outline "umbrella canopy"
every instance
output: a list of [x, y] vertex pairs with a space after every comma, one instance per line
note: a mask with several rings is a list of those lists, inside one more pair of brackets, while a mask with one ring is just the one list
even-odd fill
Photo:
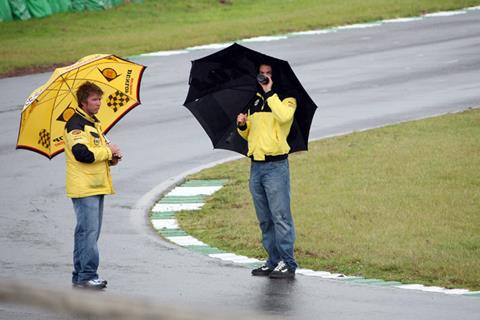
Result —
[[27, 149], [41, 154], [51, 159], [56, 155], [63, 151], [64, 146], [63, 135], [64, 128], [66, 123], [74, 113], [77, 106], [76, 89], [86, 81], [93, 82], [103, 90], [102, 105], [99, 112], [96, 116], [102, 123], [105, 133], [129, 111], [140, 103], [139, 92], [141, 80], [145, 66], [137, 64], [110, 54], [96, 54], [82, 58], [74, 64], [69, 66], [55, 69], [54, 73], [46, 83], [34, 91], [28, 98], [23, 107], [16, 149]]
[[231, 150], [246, 155], [248, 148], [246, 141], [239, 136], [236, 131], [236, 119], [238, 114], [247, 112], [249, 104], [255, 96], [261, 89], [256, 79], [260, 64], [268, 64], [272, 66], [273, 91], [285, 97], [290, 96], [297, 98], [297, 105], [292, 126], [287, 140], [292, 152], [308, 149], [308, 139], [311, 123], [317, 107], [298, 80], [288, 62], [258, 52], [235, 43], [222, 50], [197, 60], [192, 61], [189, 83], [190, 87], [184, 104], [193, 114], [207, 133], [215, 148]]

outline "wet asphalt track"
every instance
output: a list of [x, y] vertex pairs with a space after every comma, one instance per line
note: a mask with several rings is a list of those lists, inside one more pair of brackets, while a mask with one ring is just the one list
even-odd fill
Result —
[[[141, 93], [143, 104], [131, 112], [110, 132], [109, 137], [123, 149], [126, 160], [112, 171], [118, 195], [107, 198], [101, 242], [101, 275], [111, 283], [106, 294], [120, 294], [135, 297], [149, 297], [162, 304], [200, 306], [207, 309], [239, 310], [279, 315], [294, 319], [480, 319], [480, 303], [478, 298], [430, 293], [354, 284], [301, 276], [291, 282], [251, 277], [248, 269], [217, 261], [162, 241], [145, 226], [145, 216], [133, 216], [139, 210], [133, 210], [138, 200], [157, 185], [188, 170], [232, 156], [230, 152], [213, 150], [207, 136], [186, 109], [181, 106], [188, 89], [187, 82], [191, 60], [209, 54], [213, 50], [199, 50], [188, 53], [165, 57], [136, 57], [136, 61], [147, 65]], [[242, 43], [252, 48], [290, 61], [300, 80], [319, 106], [311, 131], [311, 138], [317, 138], [412, 119], [450, 112], [480, 105], [480, 10], [460, 15], [430, 18], [406, 23], [389, 23], [378, 27], [340, 31], [323, 35], [295, 36], [279, 41]], [[22, 150], [14, 151], [21, 106], [30, 92], [48, 78], [48, 73], [0, 80], [1, 103], [0, 108], [0, 202], [0, 275], [32, 281], [36, 284], [68, 289], [70, 283], [72, 240], [74, 218], [71, 202], [64, 196], [64, 156], [60, 155], [50, 161], [36, 154]], [[0, 319], [59, 319], [64, 317], [29, 308], [0, 304]]]

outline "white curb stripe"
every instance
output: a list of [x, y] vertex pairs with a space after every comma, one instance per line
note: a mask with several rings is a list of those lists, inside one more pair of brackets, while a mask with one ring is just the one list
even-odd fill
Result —
[[383, 23], [379, 22], [372, 22], [374, 23], [369, 23], [357, 24], [340, 26], [335, 29], [341, 30], [360, 29], [374, 27], [379, 26]]
[[250, 258], [245, 256], [239, 256], [237, 257], [229, 260], [235, 263], [241, 263], [239, 264], [249, 263], [253, 263], [260, 262], [260, 260], [254, 258]]
[[206, 244], [191, 236], [179, 236], [175, 237], [166, 237], [169, 241], [173, 242], [181, 246], [198, 245], [206, 246], [208, 244]]
[[209, 254], [210, 257], [216, 258], [224, 260], [232, 258], [236, 256], [235, 254], [231, 253], [218, 253], [216, 254]]
[[191, 210], [198, 210], [205, 204], [203, 203], [193, 203], [173, 204], [166, 204], [158, 203], [153, 207], [152, 212], [161, 212], [172, 211]]
[[189, 52], [188, 50], [172, 50], [170, 51], [160, 51], [141, 54], [143, 56], [169, 56], [174, 55], [190, 53]]
[[470, 292], [466, 289], [446, 289], [443, 293], [447, 294], [456, 295], [462, 295]]
[[233, 44], [233, 42], [229, 42], [231, 43], [218, 43], [203, 45], [191, 47], [186, 48], [186, 50], [194, 50], [213, 49], [222, 49], [227, 47]]
[[464, 294], [468, 292], [468, 290], [464, 289], [448, 289], [440, 287], [434, 286], [426, 286], [419, 284], [411, 284], [407, 285], [403, 285], [395, 286], [402, 289], [415, 290], [417, 290], [427, 292], [443, 293], [448, 294]]
[[185, 196], [206, 195], [211, 195], [222, 188], [222, 186], [209, 186], [205, 187], [178, 187], [174, 189], [165, 196]]
[[151, 220], [153, 225], [155, 229], [159, 230], [164, 229], [178, 229], [179, 227], [176, 219], [154, 219], [152, 220]]
[[233, 253], [220, 253], [216, 254], [209, 254], [210, 257], [220, 259], [224, 261], [230, 261], [236, 263], [250, 263], [263, 262], [259, 260], [254, 258], [251, 258], [244, 256], [237, 255]]
[[314, 35], [331, 33], [337, 31], [334, 29], [321, 29], [319, 30], [303, 31], [297, 32], [293, 32], [289, 34], [295, 36], [300, 35]]
[[382, 20], [383, 23], [398, 23], [409, 22], [422, 20], [422, 18], [420, 17], [414, 17], [410, 18], [402, 18], [390, 19]]
[[433, 13], [422, 15], [425, 17], [443, 17], [452, 16], [462, 14], [464, 14], [468, 12], [465, 10], [459, 10], [457, 11], [446, 11]]
[[260, 36], [251, 38], [243, 39], [242, 42], [263, 42], [263, 41], [267, 42], [280, 40], [289, 38], [285, 35], [280, 35], [282, 36]]

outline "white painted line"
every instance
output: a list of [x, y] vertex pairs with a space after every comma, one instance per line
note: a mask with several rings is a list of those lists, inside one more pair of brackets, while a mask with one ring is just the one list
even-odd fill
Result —
[[402, 18], [390, 19], [382, 20], [383, 23], [400, 23], [416, 21], [422, 20], [422, 18], [420, 17], [413, 17], [409, 18]]
[[314, 270], [301, 268], [297, 268], [296, 271], [296, 273], [300, 274], [307, 275], [311, 273], [316, 272]]
[[189, 53], [188, 52], [187, 50], [172, 50], [170, 51], [161, 51], [146, 53], [140, 55], [143, 56], [169, 56], [173, 55]]
[[204, 204], [205, 203], [193, 203], [173, 204], [166, 204], [158, 203], [153, 207], [152, 212], [160, 212], [171, 211], [192, 210], [197, 210], [201, 208]]
[[223, 260], [227, 260], [235, 257], [238, 255], [231, 253], [219, 253], [215, 254], [209, 254], [209, 256], [213, 258], [217, 258]]
[[295, 32], [291, 33], [290, 35], [296, 36], [299, 35], [314, 35], [331, 33], [335, 32], [338, 30], [331, 28], [333, 29], [324, 29], [307, 31]]
[[343, 278], [346, 277], [342, 274], [338, 273], [324, 274], [326, 272], [323, 272], [319, 271], [318, 274], [319, 274], [318, 276], [323, 278], [330, 279]]
[[229, 42], [231, 43], [218, 43], [203, 45], [191, 47], [186, 48], [186, 50], [194, 50], [213, 49], [222, 49], [227, 47], [233, 44], [233, 42]]
[[402, 289], [415, 290], [421, 290], [425, 287], [424, 285], [416, 284], [406, 284], [408, 285], [403, 285], [395, 286]]
[[222, 186], [209, 186], [205, 187], [177, 187], [168, 193], [166, 196], [186, 196], [205, 195], [210, 195], [214, 193], [222, 188]]
[[469, 293], [469, 290], [465, 289], [447, 289], [442, 293], [453, 295], [461, 295]]
[[464, 10], [459, 10], [457, 11], [448, 11], [432, 13], [426, 14], [422, 16], [427, 17], [443, 17], [452, 16], [462, 14], [464, 14], [468, 12]]
[[165, 237], [169, 240], [181, 246], [198, 245], [206, 246], [206, 244], [193, 237], [189, 236], [179, 236], [177, 237]]
[[480, 10], [480, 6], [476, 6], [474, 7], [466, 8], [465, 10], [469, 11]]
[[152, 223], [155, 229], [159, 230], [164, 229], [178, 229], [179, 227], [176, 219], [151, 219]]
[[[323, 277], [330, 278], [332, 274], [329, 272], [323, 271], [305, 270], [301, 270], [300, 272], [305, 275], [317, 277]], [[297, 270], [296, 272], [298, 273], [299, 271]]]
[[433, 292], [444, 293], [447, 289], [441, 287], [433, 286], [426, 286], [423, 288], [419, 290], [421, 290], [427, 292]]
[[235, 263], [253, 263], [262, 262], [259, 260], [254, 258], [250, 258], [245, 256], [239, 256], [234, 259], [229, 260]]
[[220, 259], [224, 261], [228, 261], [236, 263], [250, 263], [263, 262], [259, 260], [254, 258], [251, 258], [244, 256], [237, 255], [233, 253], [219, 253], [215, 254], [209, 254], [210, 257]]
[[423, 291], [425, 292], [429, 292], [446, 293], [449, 289], [444, 288], [435, 286], [427, 286], [419, 284], [409, 284], [407, 285], [402, 285], [396, 286], [396, 287], [404, 289], [415, 290]]
[[375, 22], [373, 23], [369, 23], [357, 24], [340, 26], [335, 29], [341, 30], [360, 29], [374, 27], [379, 26], [383, 23], [379, 22]]
[[262, 36], [249, 38], [241, 40], [241, 42], [267, 42], [280, 40], [289, 38], [287, 37], [289, 36], [283, 35], [279, 36]]

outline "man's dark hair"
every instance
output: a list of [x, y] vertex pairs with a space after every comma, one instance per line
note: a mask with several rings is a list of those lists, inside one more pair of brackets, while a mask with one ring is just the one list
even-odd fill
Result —
[[100, 87], [93, 83], [88, 81], [86, 81], [86, 82], [79, 86], [77, 90], [76, 94], [78, 105], [81, 109], [82, 103], [86, 103], [89, 96], [93, 94], [103, 95], [103, 91]]
[[272, 69], [273, 72], [273, 67], [271, 63], [263, 62], [261, 63], [259, 63], [257, 69], [258, 71], [262, 65], [270, 66]]

